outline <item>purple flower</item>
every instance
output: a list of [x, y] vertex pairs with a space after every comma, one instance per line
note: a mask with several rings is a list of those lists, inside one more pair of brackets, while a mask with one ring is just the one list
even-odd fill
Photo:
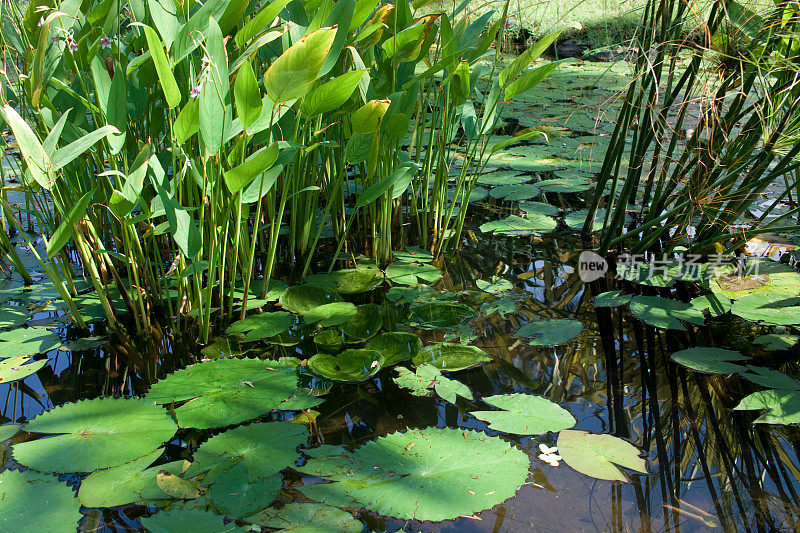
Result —
[[68, 37], [67, 40], [67, 44], [70, 51], [74, 53], [78, 50], [78, 44], [72, 37]]
[[59, 42], [59, 38], [58, 36], [55, 36], [51, 37], [51, 42], [53, 43], [57, 43]]
[[189, 94], [190, 98], [197, 98], [199, 95], [201, 90], [201, 86], [199, 85], [192, 88]]
[[100, 45], [102, 49], [109, 49], [112, 47], [112, 43], [113, 43], [112, 39], [105, 37], [104, 37], [100, 39]]
[[512, 27], [516, 25], [516, 21], [513, 17], [509, 17], [507, 20], [506, 24], [508, 27]]

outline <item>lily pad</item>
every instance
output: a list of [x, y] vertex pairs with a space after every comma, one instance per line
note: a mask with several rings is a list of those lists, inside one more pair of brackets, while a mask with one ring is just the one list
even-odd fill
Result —
[[493, 275], [491, 281], [486, 281], [480, 279], [476, 280], [476, 284], [479, 289], [490, 294], [499, 294], [513, 290], [514, 286], [510, 281]]
[[533, 346], [550, 346], [562, 344], [574, 339], [583, 331], [583, 325], [579, 320], [568, 318], [563, 319], [549, 319], [528, 323], [513, 334], [517, 337], [533, 337], [528, 343]]
[[315, 274], [307, 276], [305, 280], [307, 284], [325, 289], [333, 290], [341, 294], [359, 294], [368, 292], [380, 285], [383, 281], [384, 277], [382, 272], [375, 268], [356, 268], [336, 271], [328, 273]]
[[628, 482], [627, 478], [618, 467], [619, 466], [643, 473], [647, 473], [645, 460], [639, 457], [640, 451], [630, 443], [620, 438], [604, 434], [593, 434], [585, 431], [575, 430], [564, 430], [559, 435], [557, 443], [558, 452], [567, 464], [577, 471], [594, 478], [615, 481]]
[[800, 298], [771, 294], [751, 294], [739, 298], [733, 304], [731, 308], [732, 313], [749, 321], [772, 325], [800, 325]]
[[685, 331], [685, 327], [681, 321], [686, 321], [696, 325], [704, 325], [704, 317], [701, 311], [686, 303], [657, 296], [634, 296], [629, 305], [630, 311], [638, 319], [650, 325], [658, 328]]
[[131, 398], [127, 399], [100, 398], [65, 404], [38, 415], [24, 426], [26, 432], [56, 435], [16, 444], [12, 447], [14, 458], [27, 467], [44, 472], [91, 472], [98, 469], [114, 467], [146, 455], [159, 447], [173, 436], [177, 427], [167, 412], [151, 400]]
[[263, 361], [256, 359], [218, 359], [197, 364], [178, 371], [155, 383], [145, 397], [163, 405], [185, 402], [174, 410], [180, 427], [206, 429], [240, 423], [275, 409], [295, 392], [297, 380], [294, 369], [290, 366], [273, 361]]
[[765, 258], [749, 258], [746, 267], [750, 275], [739, 275], [735, 273], [731, 275], [718, 277], [711, 283], [716, 283], [724, 295], [733, 300], [753, 294], [772, 294], [787, 297], [797, 296], [800, 292], [800, 274], [793, 267]]
[[477, 184], [494, 186], [513, 185], [523, 184], [531, 180], [531, 175], [524, 175], [514, 171], [501, 171], [499, 172], [493, 172], [480, 175], [477, 180]]
[[535, 233], [552, 231], [556, 227], [556, 223], [552, 218], [540, 216], [528, 218], [524, 218], [514, 215], [512, 215], [504, 219], [484, 223], [479, 228], [482, 233], [492, 233], [511, 236], [525, 236]]
[[260, 525], [264, 527], [279, 528], [286, 533], [327, 533], [334, 531], [341, 533], [360, 533], [363, 529], [363, 523], [356, 519], [349, 513], [335, 507], [317, 503], [306, 503], [290, 502], [279, 509], [269, 508], [255, 515], [246, 518], [246, 521]]
[[280, 334], [287, 330], [292, 324], [294, 319], [290, 313], [282, 311], [276, 311], [251, 315], [234, 323], [226, 329], [226, 333], [237, 337], [239, 341], [244, 342], [257, 341]]
[[332, 354], [338, 353], [344, 347], [344, 340], [342, 331], [331, 329], [327, 329], [319, 332], [314, 336], [314, 342], [320, 352]]
[[576, 422], [575, 418], [566, 410], [555, 403], [543, 397], [517, 393], [515, 394], [498, 395], [482, 398], [483, 402], [503, 410], [497, 411], [475, 411], [471, 413], [474, 417], [489, 423], [490, 429], [507, 433], [522, 435], [539, 435], [549, 432], [557, 432], [573, 427]]
[[703, 312], [707, 311], [711, 317], [715, 317], [720, 316], [730, 311], [732, 306], [730, 299], [720, 293], [710, 293], [705, 295], [699, 296], [690, 300], [690, 304], [696, 309]]
[[0, 333], [0, 359], [11, 357], [28, 356], [44, 353], [57, 348], [61, 346], [62, 342], [59, 335], [43, 328], [33, 327], [27, 328], [19, 328]]
[[21, 380], [35, 373], [42, 368], [48, 363], [47, 359], [40, 360], [25, 364], [31, 360], [31, 356], [18, 356], [0, 360], [0, 384]]
[[[589, 214], [589, 210], [580, 210], [569, 213], [565, 216], [564, 221], [566, 225], [575, 230], [581, 230], [583, 227]], [[605, 215], [605, 210], [601, 208], [597, 210], [592, 228], [593, 231], [598, 231], [603, 228]]]
[[800, 382], [779, 371], [764, 367], [748, 365], [746, 371], [741, 374], [741, 376], [756, 384], [773, 389], [788, 390], [793, 390], [800, 391]]
[[353, 303], [347, 302], [334, 302], [316, 307], [303, 314], [303, 319], [308, 323], [317, 323], [322, 327], [328, 327], [342, 324], [353, 318], [356, 314], [356, 307]]
[[404, 250], [400, 251], [396, 250], [392, 252], [396, 261], [407, 263], [431, 263], [434, 259], [433, 255], [428, 251], [416, 246], [409, 246]]
[[357, 307], [354, 316], [339, 326], [340, 330], [344, 333], [345, 339], [348, 343], [358, 343], [366, 341], [377, 334], [383, 326], [383, 319], [380, 306], [376, 304], [365, 304]]
[[424, 347], [412, 360], [414, 365], [418, 366], [429, 364], [441, 370], [450, 371], [458, 371], [473, 367], [491, 361], [491, 357], [483, 350], [478, 347], [456, 343], [441, 343]]
[[710, 374], [730, 374], [743, 372], [746, 368], [733, 362], [743, 361], [749, 358], [736, 351], [713, 347], [692, 347], [672, 354], [671, 358], [675, 362], [698, 372]]
[[403, 367], [396, 368], [398, 376], [392, 379], [397, 385], [410, 391], [416, 396], [427, 396], [434, 392], [439, 396], [449, 402], [455, 404], [457, 395], [472, 401], [473, 395], [469, 388], [461, 382], [444, 377], [439, 370], [431, 365], [424, 364], [418, 367], [415, 373]]
[[423, 264], [407, 263], [400, 261], [389, 264], [385, 272], [388, 279], [394, 284], [409, 286], [415, 286], [424, 283], [433, 283], [441, 278], [441, 272], [435, 266], [428, 264]]
[[222, 533], [245, 532], [244, 528], [238, 527], [234, 522], [224, 523], [224, 517], [205, 510], [191, 509], [175, 509], [168, 512], [160, 512], [152, 516], [141, 519], [143, 526], [153, 533], [184, 533], [188, 531], [193, 531], [205, 533]]
[[452, 328], [469, 321], [477, 318], [477, 313], [471, 308], [463, 304], [453, 302], [433, 301], [414, 308], [410, 313], [409, 322], [412, 325], [424, 329], [432, 330]]
[[336, 447], [327, 447], [298, 470], [304, 473], [330, 479], [332, 483], [299, 487], [310, 499], [336, 506], [362, 506], [377, 514], [404, 519], [440, 521], [473, 514], [492, 507], [515, 495], [528, 476], [529, 460], [528, 455], [499, 438], [473, 431], [447, 428], [410, 429], [404, 433], [394, 433], [370, 442], [352, 452]]
[[373, 338], [367, 343], [366, 348], [370, 350], [374, 350], [380, 353], [384, 357], [383, 366], [391, 366], [406, 361], [411, 360], [419, 351], [422, 347], [422, 341], [416, 334], [405, 332], [388, 332], [379, 335]]
[[769, 351], [778, 351], [787, 350], [795, 346], [800, 339], [798, 336], [789, 334], [766, 334], [760, 336], [753, 340], [753, 343], [757, 345], [761, 345], [764, 350]]
[[561, 211], [558, 207], [542, 202], [529, 201], [525, 202], [520, 202], [519, 207], [526, 218], [537, 216], [549, 216], [551, 217], [556, 215]]
[[0, 531], [15, 532], [19, 531], [66, 532], [74, 533], [81, 518], [80, 503], [75, 497], [73, 489], [55, 477], [39, 474], [30, 470], [23, 472], [15, 470], [6, 470], [0, 474]]
[[334, 290], [308, 285], [291, 286], [281, 295], [279, 301], [282, 306], [287, 310], [301, 315], [315, 308], [325, 304], [341, 301], [341, 296]]
[[0, 425], [0, 442], [5, 441], [9, 439], [18, 433], [21, 429], [19, 425], [13, 424], [8, 425]]
[[766, 411], [753, 422], [755, 423], [775, 424], [783, 425], [800, 423], [800, 390], [765, 390], [750, 394], [741, 400], [734, 410], [755, 410]]
[[600, 308], [607, 307], [618, 307], [629, 303], [633, 296], [629, 294], [623, 294], [622, 290], [615, 290], [602, 293], [596, 296], [593, 301], [593, 305]]
[[590, 179], [572, 178], [554, 178], [537, 182], [536, 184], [541, 191], [549, 193], [580, 193], [591, 189], [594, 187], [594, 183]]
[[482, 304], [480, 308], [481, 313], [486, 316], [490, 315], [496, 312], [502, 317], [504, 317], [509, 314], [517, 311], [517, 303], [513, 298], [504, 297], [493, 301]]
[[383, 357], [379, 351], [364, 349], [349, 349], [336, 356], [327, 354], [318, 354], [308, 359], [308, 368], [316, 375], [333, 381], [344, 382], [358, 382], [363, 381], [373, 376], [382, 368]]
[[0, 311], [0, 328], [14, 327], [18, 327], [26, 323], [30, 317], [30, 313], [25, 309], [21, 307], [15, 307], [5, 306], [5, 308]]
[[[208, 491], [207, 496], [215, 512], [239, 519], [263, 509], [269, 505], [278, 497], [282, 484], [281, 475], [276, 475], [252, 480], [242, 463], [234, 466], [217, 478]], [[303, 426], [295, 424], [298, 428], [303, 428]]]
[[521, 184], [505, 185], [493, 188], [490, 192], [490, 196], [508, 202], [524, 200], [528, 200], [539, 195], [541, 191], [537, 185], [526, 183]]

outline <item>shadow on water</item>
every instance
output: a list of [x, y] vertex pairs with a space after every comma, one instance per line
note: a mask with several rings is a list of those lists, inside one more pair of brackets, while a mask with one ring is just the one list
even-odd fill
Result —
[[[545, 396], [567, 408], [578, 419], [577, 429], [613, 434], [633, 442], [649, 460], [649, 475], [630, 474], [630, 483], [599, 481], [580, 474], [564, 464], [554, 468], [538, 458], [538, 444], [556, 445], [556, 434], [509, 439], [531, 457], [531, 477], [512, 499], [478, 515], [439, 523], [398, 521], [363, 512], [359, 516], [371, 530], [439, 531], [443, 532], [560, 531], [696, 531], [718, 528], [727, 531], [797, 530], [800, 520], [800, 485], [799, 434], [796, 428], [752, 424], [753, 413], [730, 410], [752, 387], [738, 377], [706, 376], [689, 372], [669, 361], [669, 354], [688, 346], [747, 345], [746, 326], [731, 320], [690, 332], [660, 331], [631, 318], [618, 308], [592, 308], [591, 296], [606, 289], [605, 280], [590, 288], [581, 282], [574, 268], [580, 246], [573, 238], [558, 236], [550, 238], [494, 238], [468, 245], [461, 255], [443, 262], [439, 290], [463, 293], [463, 297], [480, 305], [481, 293], [475, 291], [475, 281], [496, 275], [515, 284], [518, 310], [504, 318], [495, 313], [472, 323], [474, 342], [495, 357], [492, 364], [457, 374], [478, 398], [498, 393], [527, 392]], [[48, 366], [24, 384], [0, 385], [0, 421], [24, 421], [45, 409], [73, 400], [108, 395], [135, 395], [144, 393], [152, 382], [202, 356], [177, 350], [182, 344], [166, 336], [141, 345], [110, 339], [97, 348], [50, 351]], [[440, 399], [412, 397], [394, 383], [389, 370], [362, 384], [330, 387], [313, 428], [311, 441], [354, 447], [389, 433], [428, 426], [477, 429], [498, 435], [468, 412], [480, 404], [459, 398], [457, 406]], [[578, 341], [555, 347], [532, 347], [512, 335], [529, 319], [578, 317], [586, 328]], [[154, 507], [132, 506], [102, 510], [86, 510], [81, 526], [85, 530], [137, 530], [139, 517], [154, 511]], [[212, 431], [181, 431], [166, 449], [163, 461], [187, 457]], [[321, 480], [286, 470], [284, 498], [300, 496], [293, 486]], [[278, 350], [277, 355], [308, 355], [308, 342]], [[425, 343], [442, 340], [442, 332], [428, 332]], [[793, 362], [780, 369], [793, 376]], [[271, 414], [262, 420], [293, 416]], [[67, 327], [61, 332], [68, 340], [72, 334]], [[22, 433], [13, 442], [30, 438]]]

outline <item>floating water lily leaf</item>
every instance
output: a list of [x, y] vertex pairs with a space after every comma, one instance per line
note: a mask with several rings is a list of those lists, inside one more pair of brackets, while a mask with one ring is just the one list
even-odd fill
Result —
[[[212, 484], [208, 493], [208, 497], [215, 511], [237, 519], [255, 513], [271, 504], [279, 495], [282, 484], [281, 475], [274, 475], [269, 477], [250, 480], [242, 464], [235, 466], [223, 474]], [[303, 428], [303, 426], [295, 424], [295, 426]]]
[[347, 302], [334, 302], [316, 307], [303, 314], [303, 319], [308, 323], [317, 323], [322, 327], [327, 327], [342, 324], [353, 318], [356, 314], [356, 307], [353, 303]]
[[512, 215], [504, 219], [484, 223], [479, 228], [482, 233], [493, 233], [512, 236], [524, 236], [539, 232], [547, 232], [552, 230], [556, 227], [556, 223], [552, 218], [548, 217], [540, 216], [528, 218], [524, 218], [514, 215]]
[[541, 191], [537, 185], [525, 183], [520, 184], [504, 185], [494, 188], [490, 191], [490, 195], [501, 200], [510, 202], [514, 201], [527, 200], [535, 197], [539, 195]]
[[208, 485], [212, 483], [224, 473], [238, 465], [243, 467], [249, 480], [271, 477], [293, 464], [299, 455], [297, 448], [308, 441], [308, 432], [305, 427], [289, 422], [276, 422], [256, 423], [235, 428], [214, 436], [202, 444], [194, 454], [193, 461], [184, 474], [186, 478], [206, 474], [201, 484]]
[[489, 423], [490, 428], [497, 431], [521, 435], [540, 435], [551, 431], [556, 432], [571, 428], [575, 425], [576, 420], [569, 412], [553, 402], [543, 397], [517, 393], [515, 394], [496, 395], [482, 398], [483, 402], [503, 410], [497, 411], [475, 411], [471, 413], [477, 418]]
[[29, 470], [24, 472], [13, 470], [6, 470], [0, 474], [0, 531], [7, 532], [30, 531], [43, 531], [56, 533], [65, 532], [74, 533], [81, 518], [80, 503], [75, 497], [73, 489], [55, 477], [39, 474]]
[[370, 442], [352, 452], [330, 446], [297, 470], [329, 479], [334, 483], [298, 487], [311, 499], [336, 506], [362, 506], [375, 513], [402, 519], [431, 520], [436, 521], [471, 515], [494, 506], [513, 496], [527, 479], [529, 464], [528, 455], [499, 438], [473, 431], [445, 428], [411, 429], [404, 433], [394, 433]]
[[369, 292], [378, 286], [383, 282], [383, 274], [380, 270], [373, 268], [355, 268], [336, 271], [328, 273], [314, 274], [306, 277], [306, 283], [313, 286], [336, 291], [340, 294], [357, 294]]
[[0, 425], [0, 442], [4, 441], [9, 439], [15, 435], [20, 431], [20, 425], [11, 424], [9, 425]]
[[343, 333], [339, 330], [327, 329], [319, 332], [314, 336], [314, 342], [320, 352], [334, 354], [340, 352], [344, 345]]
[[33, 374], [42, 368], [48, 363], [47, 359], [36, 361], [26, 364], [31, 358], [31, 356], [18, 356], [0, 360], [0, 384], [21, 380]]
[[[575, 230], [581, 230], [583, 227], [589, 214], [589, 210], [580, 210], [569, 213], [565, 216], [564, 221], [566, 225]], [[596, 213], [592, 228], [593, 231], [598, 231], [603, 228], [605, 215], [605, 209], [599, 208]]]
[[327, 354], [318, 354], [308, 359], [308, 368], [316, 375], [333, 381], [344, 382], [358, 382], [363, 381], [373, 376], [382, 368], [383, 357], [379, 351], [364, 349], [349, 349], [336, 356]]
[[415, 286], [421, 283], [432, 283], [441, 278], [441, 272], [435, 266], [427, 264], [417, 264], [398, 261], [387, 266], [385, 273], [387, 278], [394, 284], [410, 286]]
[[514, 286], [510, 281], [497, 276], [493, 276], [490, 282], [480, 279], [476, 280], [476, 284], [479, 289], [490, 294], [498, 294], [513, 290]]
[[308, 285], [291, 286], [282, 294], [279, 300], [281, 305], [287, 310], [301, 315], [319, 306], [330, 303], [341, 301], [341, 296], [334, 290]]
[[221, 336], [215, 339], [212, 343], [201, 349], [201, 353], [205, 358], [212, 359], [244, 356], [250, 349], [242, 348], [238, 342], [228, 337]]
[[514, 171], [502, 171], [500, 172], [495, 172], [482, 174], [477, 180], [477, 184], [495, 186], [523, 184], [531, 180], [531, 175], [524, 175]]
[[517, 311], [517, 302], [510, 298], [504, 297], [493, 301], [482, 304], [479, 311], [484, 315], [488, 316], [489, 315], [496, 312], [502, 317], [504, 317], [508, 314], [513, 313]]
[[5, 308], [0, 310], [0, 328], [15, 327], [23, 325], [30, 317], [30, 313], [25, 309], [21, 307], [15, 307], [5, 306]]
[[800, 423], [800, 390], [766, 390], [753, 393], [743, 398], [733, 410], [766, 410], [763, 414], [754, 421], [754, 423], [776, 424], [783, 425]]
[[379, 335], [373, 338], [367, 343], [366, 348], [381, 353], [384, 359], [383, 366], [388, 367], [406, 361], [411, 360], [419, 351], [422, 347], [422, 341], [416, 334], [405, 332], [388, 332]]
[[276, 311], [251, 315], [234, 323], [226, 329], [226, 333], [237, 337], [239, 341], [244, 342], [256, 341], [277, 335], [285, 331], [293, 324], [294, 318], [290, 313], [282, 311]]
[[298, 389], [292, 396], [280, 404], [277, 409], [284, 411], [289, 411], [309, 409], [318, 405], [324, 402], [324, 400], [305, 389]]
[[795, 296], [800, 293], [800, 274], [792, 266], [784, 264], [765, 258], [748, 258], [747, 269], [753, 275], [740, 275], [736, 271], [730, 275], [715, 278], [715, 282], [720, 288], [722, 293], [729, 298], [734, 300], [752, 294], [773, 294], [788, 297]]
[[0, 333], [0, 359], [9, 357], [28, 356], [44, 353], [59, 347], [62, 343], [59, 335], [43, 328], [33, 327], [27, 328], [19, 328]]
[[317, 503], [305, 503], [291, 502], [278, 509], [269, 508], [255, 515], [246, 518], [246, 521], [260, 525], [264, 527], [277, 528], [288, 533], [327, 533], [334, 531], [341, 533], [360, 533], [364, 527], [362, 522], [356, 519], [349, 513], [335, 507]]
[[771, 294], [751, 294], [739, 298], [733, 304], [731, 308], [732, 313], [746, 320], [772, 325], [800, 325], [800, 298]]
[[698, 325], [704, 325], [704, 317], [701, 311], [686, 303], [657, 296], [634, 296], [629, 305], [631, 313], [640, 320], [652, 326], [659, 328], [685, 331], [685, 326], [680, 322], [683, 320]]
[[522, 211], [524, 216], [527, 218], [534, 216], [549, 216], [551, 217], [556, 215], [561, 211], [558, 207], [542, 202], [529, 201], [527, 202], [520, 202], [519, 207]]
[[700, 311], [707, 311], [711, 317], [715, 317], [720, 316], [730, 311], [732, 305], [730, 300], [724, 295], [720, 293], [710, 293], [691, 299], [690, 303], [694, 308]]
[[478, 347], [456, 343], [441, 343], [424, 347], [412, 360], [414, 365], [419, 366], [426, 364], [430, 364], [438, 369], [448, 371], [456, 371], [470, 368], [491, 361], [491, 357], [483, 350]]
[[167, 412], [151, 400], [131, 398], [127, 399], [100, 398], [65, 404], [38, 415], [25, 425], [24, 431], [57, 435], [16, 444], [12, 447], [14, 458], [27, 467], [44, 472], [91, 472], [98, 469], [117, 466], [148, 454], [173, 436], [177, 427]]
[[513, 334], [517, 337], [533, 337], [528, 343], [533, 346], [549, 346], [562, 344], [572, 340], [578, 336], [583, 329], [583, 325], [579, 320], [568, 318], [563, 319], [549, 319], [528, 323]]
[[155, 383], [147, 394], [147, 398], [160, 404], [168, 404], [187, 401], [174, 410], [180, 427], [206, 429], [239, 423], [256, 417], [276, 408], [295, 392], [297, 379], [294, 368], [274, 361], [263, 361], [256, 359], [217, 359], [212, 361], [196, 364], [178, 371]]
[[358, 343], [366, 341], [378, 333], [383, 326], [383, 319], [380, 306], [376, 304], [365, 304], [357, 307], [355, 315], [346, 322], [339, 326], [340, 330], [344, 333], [345, 339], [348, 343]]
[[396, 250], [392, 252], [396, 261], [408, 263], [428, 263], [433, 261], [434, 257], [430, 252], [421, 248], [413, 246], [408, 246], [405, 250], [401, 251]]
[[[468, 200], [468, 203], [473, 203], [485, 199], [489, 194], [489, 190], [479, 186], [475, 186], [470, 192]], [[466, 188], [462, 188], [458, 193], [458, 197], [456, 199], [456, 203], [462, 203], [466, 192]], [[447, 191], [447, 198], [452, 201], [456, 194], [456, 188], [449, 188]]]
[[754, 344], [761, 345], [764, 350], [771, 351], [777, 351], [788, 350], [797, 344], [800, 339], [798, 336], [789, 334], [767, 334], [757, 337], [753, 342]]
[[159, 470], [156, 476], [156, 483], [159, 489], [166, 495], [175, 499], [189, 500], [198, 498], [201, 494], [198, 488], [194, 483], [166, 470]]
[[800, 391], [800, 382], [779, 371], [765, 367], [748, 365], [747, 371], [742, 373], [741, 376], [756, 384], [773, 389], [790, 390]]
[[432, 330], [452, 328], [469, 321], [477, 318], [477, 313], [471, 308], [463, 304], [453, 302], [433, 301], [414, 308], [411, 312], [409, 319], [410, 324], [419, 328]]
[[237, 526], [232, 522], [226, 524], [223, 517], [204, 510], [190, 509], [178, 509], [168, 512], [160, 512], [152, 516], [141, 519], [143, 526], [153, 533], [184, 533], [188, 531], [207, 533], [222, 533], [245, 532], [245, 529]]
[[473, 395], [469, 388], [461, 382], [444, 377], [438, 369], [427, 363], [418, 367], [415, 373], [403, 367], [396, 368], [398, 376], [392, 379], [397, 385], [410, 391], [416, 396], [428, 396], [434, 390], [438, 396], [455, 405], [457, 396], [461, 396], [472, 401]]
[[622, 290], [615, 290], [602, 293], [596, 296], [593, 301], [593, 305], [600, 308], [607, 307], [618, 307], [626, 304], [630, 302], [632, 295], [628, 294], [623, 294]]
[[595, 186], [592, 181], [588, 179], [574, 178], [555, 178], [540, 181], [536, 183], [541, 191], [551, 193], [577, 193], [586, 191], [591, 189]]
[[615, 481], [628, 482], [627, 478], [616, 465], [643, 473], [647, 473], [645, 460], [639, 457], [640, 451], [630, 443], [614, 436], [603, 434], [594, 434], [578, 430], [564, 430], [559, 435], [557, 442], [558, 452], [570, 467], [588, 476], [600, 479]]
[[163, 450], [157, 449], [141, 458], [110, 469], [100, 470], [92, 473], [81, 482], [78, 495], [81, 504], [87, 507], [99, 508], [116, 506], [168, 498], [159, 487], [156, 480], [158, 472], [163, 470], [175, 474], [180, 473], [183, 462], [177, 461], [154, 467], [150, 467], [162, 454]]
[[736, 351], [713, 347], [692, 347], [672, 354], [671, 358], [675, 362], [698, 372], [710, 374], [728, 374], [743, 372], [746, 368], [733, 362], [737, 361], [742, 361], [750, 359]]

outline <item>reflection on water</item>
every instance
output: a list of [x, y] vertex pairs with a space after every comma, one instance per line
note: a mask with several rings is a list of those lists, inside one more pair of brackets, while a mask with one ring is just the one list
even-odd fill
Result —
[[[578, 243], [559, 238], [546, 240], [496, 238], [470, 247], [442, 264], [443, 278], [437, 289], [464, 293], [464, 300], [480, 306], [481, 293], [474, 293], [476, 279], [488, 280], [495, 274], [514, 283], [519, 310], [502, 319], [497, 313], [474, 322], [475, 343], [495, 357], [494, 363], [456, 375], [479, 397], [516, 391], [544, 395], [568, 409], [578, 421], [576, 428], [621, 436], [636, 444], [648, 457], [650, 474], [631, 476], [631, 483], [599, 481], [579, 473], [563, 463], [556, 468], [538, 459], [538, 444], [555, 445], [555, 434], [514, 439], [514, 443], [531, 456], [531, 478], [510, 501], [478, 515], [435, 524], [388, 520], [362, 513], [360, 517], [371, 530], [466, 532], [535, 531], [702, 531], [712, 528], [746, 531], [796, 530], [800, 521], [798, 435], [796, 427], [753, 426], [754, 414], [730, 409], [750, 388], [735, 377], [701, 376], [666, 362], [670, 353], [692, 345], [748, 344], [753, 332], [732, 320], [691, 333], [657, 331], [612, 309], [593, 310], [590, 289], [580, 282], [573, 267], [579, 248]], [[50, 351], [48, 366], [22, 384], [0, 385], [0, 422], [21, 421], [57, 404], [102, 395], [133, 395], [145, 392], [151, 382], [201, 356], [176, 353], [168, 337], [133, 343], [114, 337], [98, 348]], [[427, 426], [473, 428], [496, 434], [462, 408], [443, 400], [411, 396], [391, 381], [391, 369], [362, 384], [331, 387], [312, 431], [312, 442], [355, 445], [401, 429]], [[553, 348], [528, 346], [511, 334], [532, 317], [578, 317], [586, 327], [578, 341]], [[87, 511], [83, 529], [135, 530], [147, 508], [131, 506], [119, 510]], [[170, 458], [185, 457], [209, 432], [182, 431], [166, 450]], [[308, 338], [295, 348], [278, 348], [278, 355], [314, 353], [313, 343]], [[301, 475], [287, 471], [288, 497], [300, 495], [290, 487], [304, 482]], [[425, 342], [442, 340], [442, 333], [427, 332]], [[47, 311], [35, 318], [45, 321], [58, 315]], [[792, 362], [780, 369], [793, 375]], [[68, 341], [72, 333], [65, 327], [61, 332]], [[92, 334], [101, 338], [106, 333], [100, 328]]]

